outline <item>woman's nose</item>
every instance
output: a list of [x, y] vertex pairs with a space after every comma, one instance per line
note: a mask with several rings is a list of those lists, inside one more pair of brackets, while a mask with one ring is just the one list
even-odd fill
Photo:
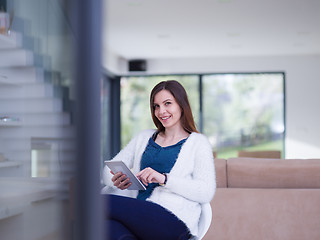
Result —
[[159, 113], [162, 114], [166, 112], [166, 111], [165, 107], [161, 106], [159, 108]]

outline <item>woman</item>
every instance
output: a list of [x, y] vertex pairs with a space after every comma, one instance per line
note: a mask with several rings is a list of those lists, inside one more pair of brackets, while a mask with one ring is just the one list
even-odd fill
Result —
[[131, 194], [131, 198], [105, 194], [106, 202], [109, 206], [109, 212], [107, 217], [110, 239], [139, 239], [154, 240], [187, 239], [198, 234], [198, 225], [201, 212], [201, 204], [210, 202], [215, 192], [216, 185], [213, 155], [211, 146], [206, 137], [197, 131], [194, 122], [186, 91], [179, 82], [172, 80], [161, 82], [154, 87], [150, 96], [150, 105], [152, 117], [157, 130], [149, 130], [143, 131], [131, 140], [128, 145], [112, 159], [116, 161], [122, 160], [136, 175], [146, 187], [146, 191], [125, 190], [131, 185], [130, 180], [120, 172], [116, 173], [109, 172], [108, 167], [104, 168], [104, 180], [105, 184], [125, 191], [121, 195]]

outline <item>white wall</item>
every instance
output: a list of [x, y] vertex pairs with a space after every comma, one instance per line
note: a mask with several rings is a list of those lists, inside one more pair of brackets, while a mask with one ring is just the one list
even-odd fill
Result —
[[[234, 57], [218, 58], [180, 59], [160, 59], [148, 60], [148, 70], [147, 74], [188, 73], [214, 73], [237, 72], [258, 72], [281, 71], [285, 72], [286, 76], [286, 158], [320, 158], [320, 83], [320, 55], [313, 56], [263, 57]], [[118, 74], [128, 74], [125, 62], [121, 58], [112, 61], [118, 63], [117, 70], [113, 64], [113, 69]]]

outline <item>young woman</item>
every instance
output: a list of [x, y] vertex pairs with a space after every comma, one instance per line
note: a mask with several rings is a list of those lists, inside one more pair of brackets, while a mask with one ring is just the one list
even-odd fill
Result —
[[108, 239], [118, 239], [167, 240], [188, 239], [198, 234], [198, 225], [201, 212], [201, 204], [210, 202], [214, 195], [216, 186], [213, 154], [211, 146], [206, 137], [197, 131], [194, 122], [186, 91], [179, 82], [173, 80], [161, 82], [154, 87], [150, 96], [150, 105], [152, 118], [157, 129], [143, 131], [131, 140], [128, 145], [115, 156], [111, 161], [123, 161], [136, 175], [146, 187], [145, 191], [126, 190], [131, 184], [129, 179], [121, 172], [113, 173], [105, 166], [103, 175], [105, 184], [123, 190], [121, 195], [131, 195], [130, 197], [111, 195], [104, 195], [107, 207], [106, 220], [108, 228]]

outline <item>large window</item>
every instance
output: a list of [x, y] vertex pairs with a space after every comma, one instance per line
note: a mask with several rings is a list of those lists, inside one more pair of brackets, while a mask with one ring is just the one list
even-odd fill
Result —
[[194, 75], [154, 76], [121, 77], [121, 143], [122, 147], [126, 145], [133, 136], [143, 129], [154, 128], [149, 107], [149, 97], [152, 88], [160, 81], [174, 79], [178, 81], [186, 88], [198, 130], [206, 135], [211, 143], [215, 152], [219, 158], [228, 158], [237, 156], [238, 151], [243, 150], [251, 151], [260, 150], [278, 150], [284, 153], [284, 73], [243, 73], [239, 74], [216, 74]]

